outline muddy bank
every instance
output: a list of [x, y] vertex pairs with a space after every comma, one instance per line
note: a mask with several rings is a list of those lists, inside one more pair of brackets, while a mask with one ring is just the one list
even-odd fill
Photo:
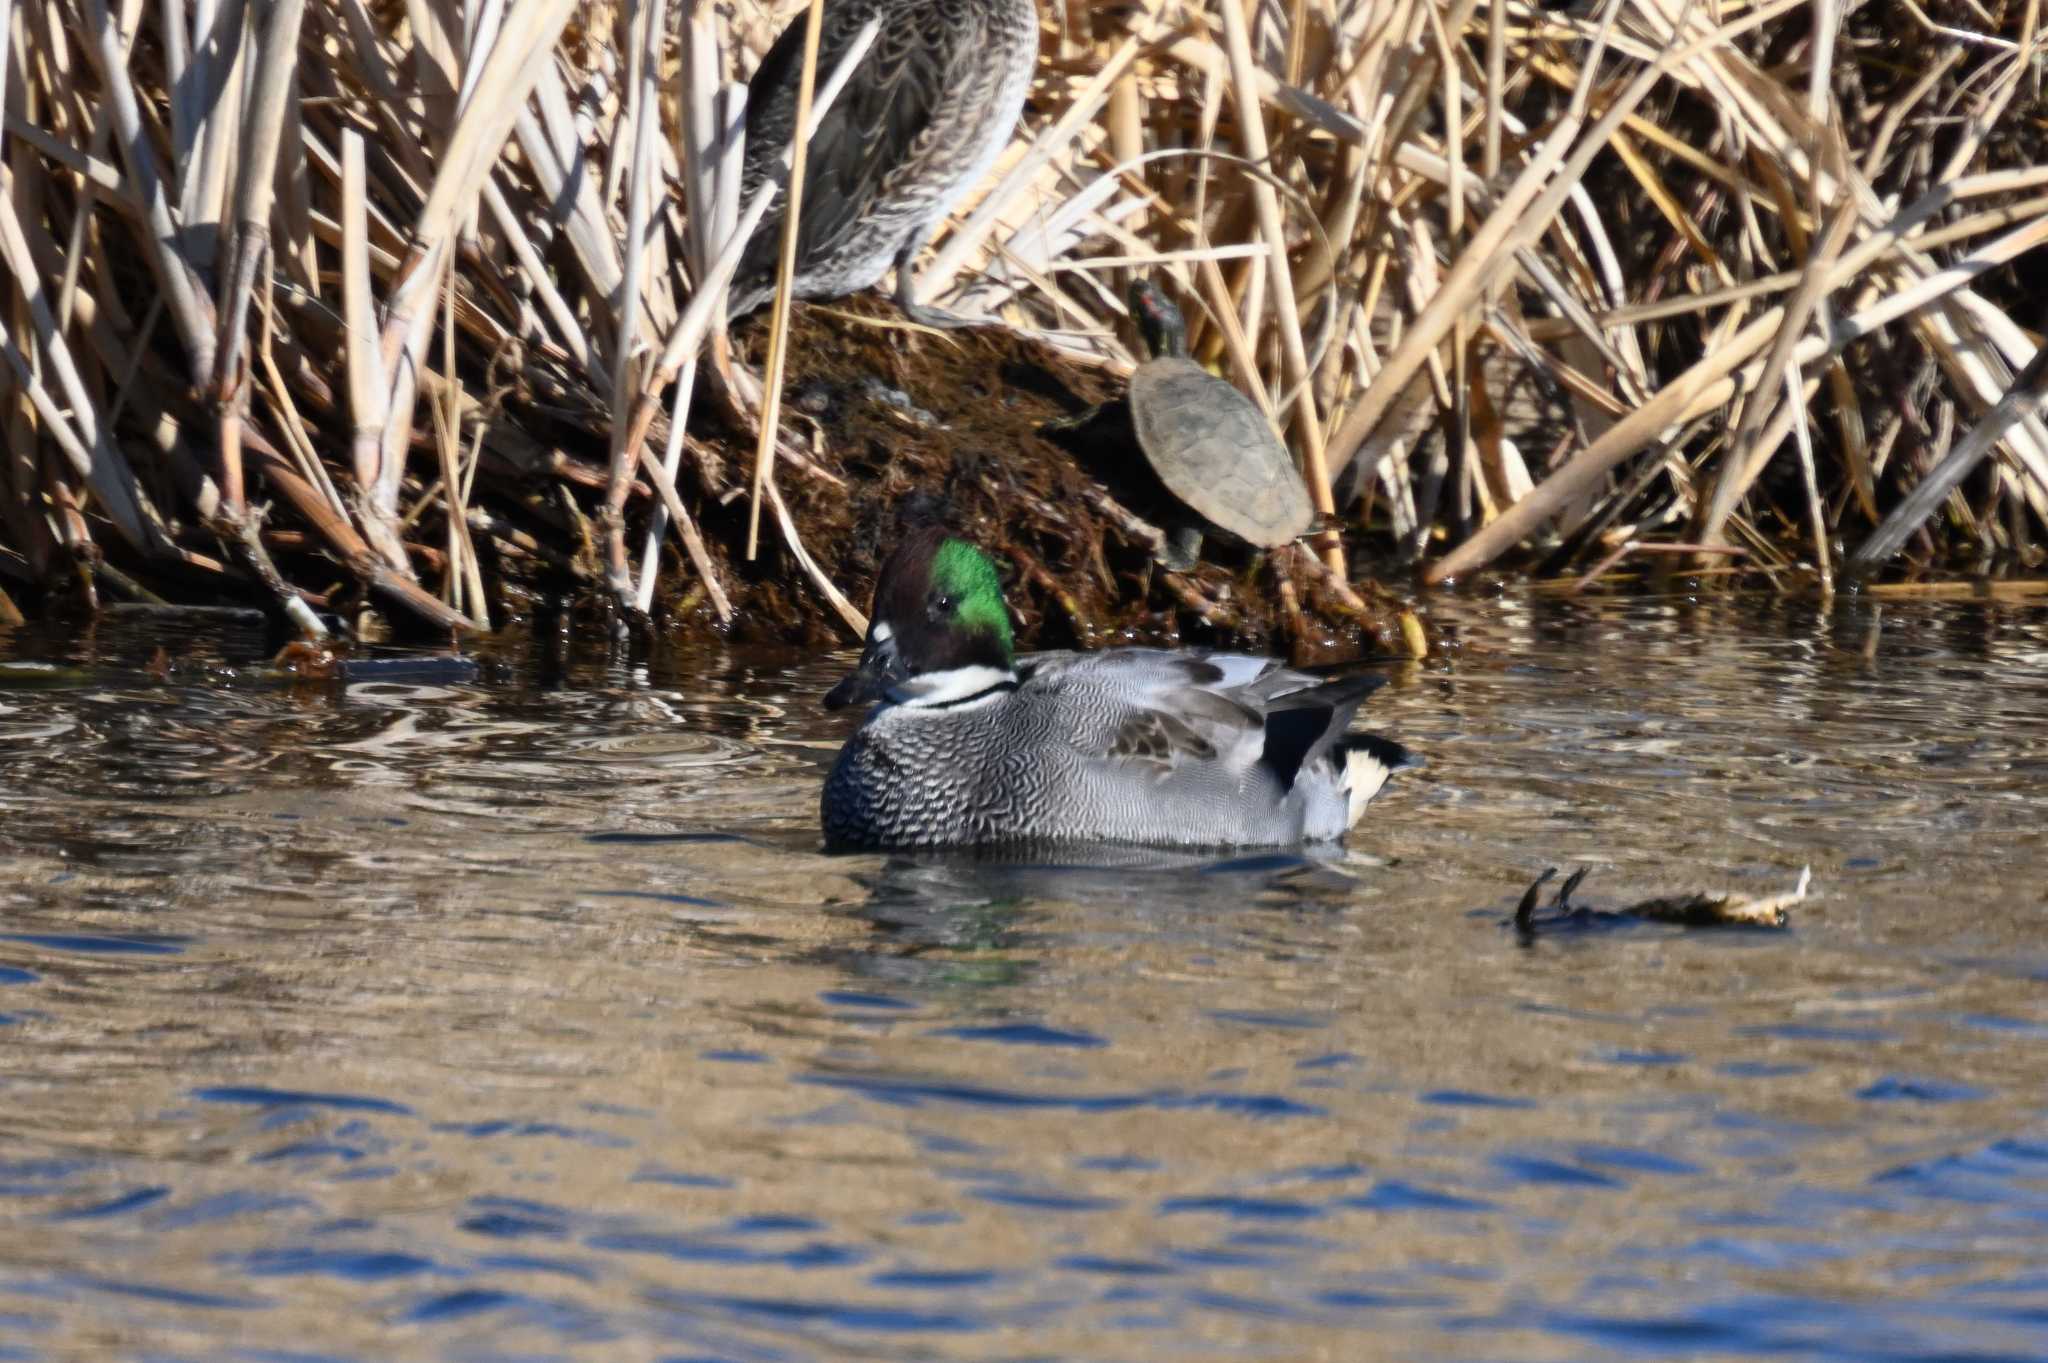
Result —
[[[905, 504], [946, 519], [1000, 557], [1023, 647], [1186, 642], [1269, 649], [1309, 660], [1405, 650], [1401, 601], [1369, 584], [1342, 585], [1300, 548], [1260, 554], [1210, 536], [1201, 564], [1181, 575], [1154, 562], [1163, 492], [1146, 482], [1136, 446], [1112, 435], [1048, 438], [1040, 428], [1122, 394], [1123, 378], [1002, 328], [942, 333], [909, 330], [880, 298], [856, 298], [832, 307], [797, 307], [781, 422], [789, 445], [776, 476], [798, 538], [824, 575], [863, 611]], [[467, 412], [461, 438], [480, 449], [466, 520], [494, 630], [542, 618], [569, 619], [576, 629], [625, 629], [686, 637], [717, 632], [739, 641], [846, 644], [850, 633], [765, 506], [756, 556], [746, 557], [754, 439], [700, 378], [676, 488], [702, 534], [707, 559], [732, 616], [726, 621], [673, 532], [664, 539], [652, 615], [622, 617], [605, 585], [601, 547], [610, 415], [588, 394], [508, 384]], [[445, 626], [386, 589], [357, 560], [340, 556], [309, 503], [283, 478], [258, 533], [279, 576], [319, 613], [367, 635], [446, 636]], [[17, 594], [30, 614], [57, 619], [114, 604], [276, 607], [276, 597], [252, 576], [177, 574], [123, 555], [117, 544], [68, 566], [58, 555], [40, 585]], [[407, 479], [400, 538], [419, 581], [413, 595], [446, 599], [449, 529], [438, 486]], [[657, 495], [644, 477], [631, 486], [625, 517], [635, 565]], [[742, 325], [733, 339], [738, 360], [758, 372], [768, 329], [758, 317]], [[309, 401], [340, 449], [344, 413], [326, 392]], [[195, 550], [219, 550], [207, 527], [186, 525], [180, 539]], [[432, 468], [427, 430], [416, 430], [413, 468]], [[660, 449], [667, 433], [657, 424], [648, 443]]]
[[[862, 607], [907, 500], [922, 514], [940, 514], [994, 551], [1010, 570], [1009, 595], [1026, 647], [1135, 641], [1221, 643], [1318, 657], [1402, 648], [1400, 599], [1370, 583], [1352, 584], [1352, 597], [1302, 549], [1263, 554], [1210, 536], [1201, 563], [1185, 574], [1168, 572], [1154, 558], [1163, 495], [1144, 473], [1140, 453], [1109, 421], [1080, 434], [1047, 434], [1043, 427], [1122, 395], [1124, 379], [1110, 370], [1074, 361], [1034, 340], [992, 327], [940, 334], [904, 329], [886, 304], [863, 297], [837, 306], [797, 308], [785, 401], [786, 427], [798, 434], [807, 462], [784, 462], [779, 479], [804, 545], [836, 583]], [[734, 631], [743, 637], [845, 637], [841, 627], [765, 516], [759, 558], [743, 561], [751, 444], [713, 417], [700, 420], [709, 468], [724, 474], [707, 492], [704, 527], [736, 610]], [[665, 619], [699, 629], [712, 623], [710, 607], [679, 555], [665, 562]], [[755, 323], [736, 337], [741, 356], [758, 363], [767, 329]]]

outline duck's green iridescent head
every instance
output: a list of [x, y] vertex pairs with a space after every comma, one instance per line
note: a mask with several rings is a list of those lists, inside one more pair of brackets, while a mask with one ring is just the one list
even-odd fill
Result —
[[959, 539], [946, 538], [933, 555], [930, 574], [931, 589], [927, 599], [931, 618], [956, 632], [988, 635], [999, 647], [1003, 667], [1009, 665], [1015, 643], [999, 575], [992, 559], [975, 545]]
[[935, 527], [915, 531], [893, 553], [878, 578], [870, 627], [860, 666], [825, 697], [828, 708], [883, 698], [894, 687], [914, 678], [976, 667], [1009, 673], [1014, 663], [1014, 636], [996, 564], [981, 548]]

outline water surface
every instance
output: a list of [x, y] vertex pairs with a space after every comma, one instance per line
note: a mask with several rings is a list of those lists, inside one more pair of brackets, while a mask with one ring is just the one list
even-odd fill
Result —
[[[1156, 1360], [1757, 1358], [1998, 1360], [2048, 1357], [2048, 832], [2048, 611], [2002, 607], [1595, 605], [1529, 599], [1446, 606], [1456, 648], [1395, 678], [1369, 705], [1375, 726], [1423, 752], [1343, 854], [1055, 867], [820, 853], [814, 805], [822, 769], [854, 720], [815, 704], [842, 662], [780, 654], [488, 659], [474, 683], [270, 684], [260, 633], [108, 625], [83, 642], [0, 635], [0, 1359]], [[1710, 887], [1777, 893], [1811, 864], [1817, 891], [1780, 934], [1629, 926], [1518, 939], [1505, 920], [1535, 872], [1586, 863], [1591, 903]]]

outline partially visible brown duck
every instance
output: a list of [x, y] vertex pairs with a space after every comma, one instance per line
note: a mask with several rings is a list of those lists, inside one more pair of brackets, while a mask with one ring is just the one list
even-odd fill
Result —
[[[821, 124], [808, 149], [794, 285], [797, 297], [836, 298], [870, 287], [894, 266], [898, 304], [913, 321], [941, 327], [968, 325], [969, 320], [913, 302], [911, 260], [962, 196], [984, 178], [1016, 126], [1036, 59], [1039, 31], [1035, 0], [825, 0], [817, 74], [822, 82], [871, 17], [880, 18], [878, 36]], [[806, 19], [801, 15], [781, 33], [749, 83], [742, 199], [773, 174], [793, 135]], [[730, 316], [740, 317], [773, 297], [786, 199], [778, 201], [748, 244], [732, 284]]]

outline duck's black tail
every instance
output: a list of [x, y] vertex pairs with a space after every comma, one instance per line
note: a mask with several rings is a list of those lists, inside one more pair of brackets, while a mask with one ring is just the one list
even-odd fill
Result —
[[1300, 771], [1335, 748], [1364, 699], [1386, 682], [1385, 677], [1368, 675], [1344, 678], [1310, 686], [1271, 699], [1265, 716], [1262, 760], [1285, 787], [1291, 787]]
[[1291, 788], [1299, 773], [1317, 761], [1328, 761], [1347, 794], [1350, 823], [1355, 824], [1366, 806], [1396, 770], [1417, 764], [1417, 759], [1401, 744], [1379, 736], [1346, 732], [1361, 703], [1387, 680], [1381, 676], [1366, 675], [1335, 679], [1272, 699], [1265, 718], [1265, 742], [1261, 759], [1284, 785]]

